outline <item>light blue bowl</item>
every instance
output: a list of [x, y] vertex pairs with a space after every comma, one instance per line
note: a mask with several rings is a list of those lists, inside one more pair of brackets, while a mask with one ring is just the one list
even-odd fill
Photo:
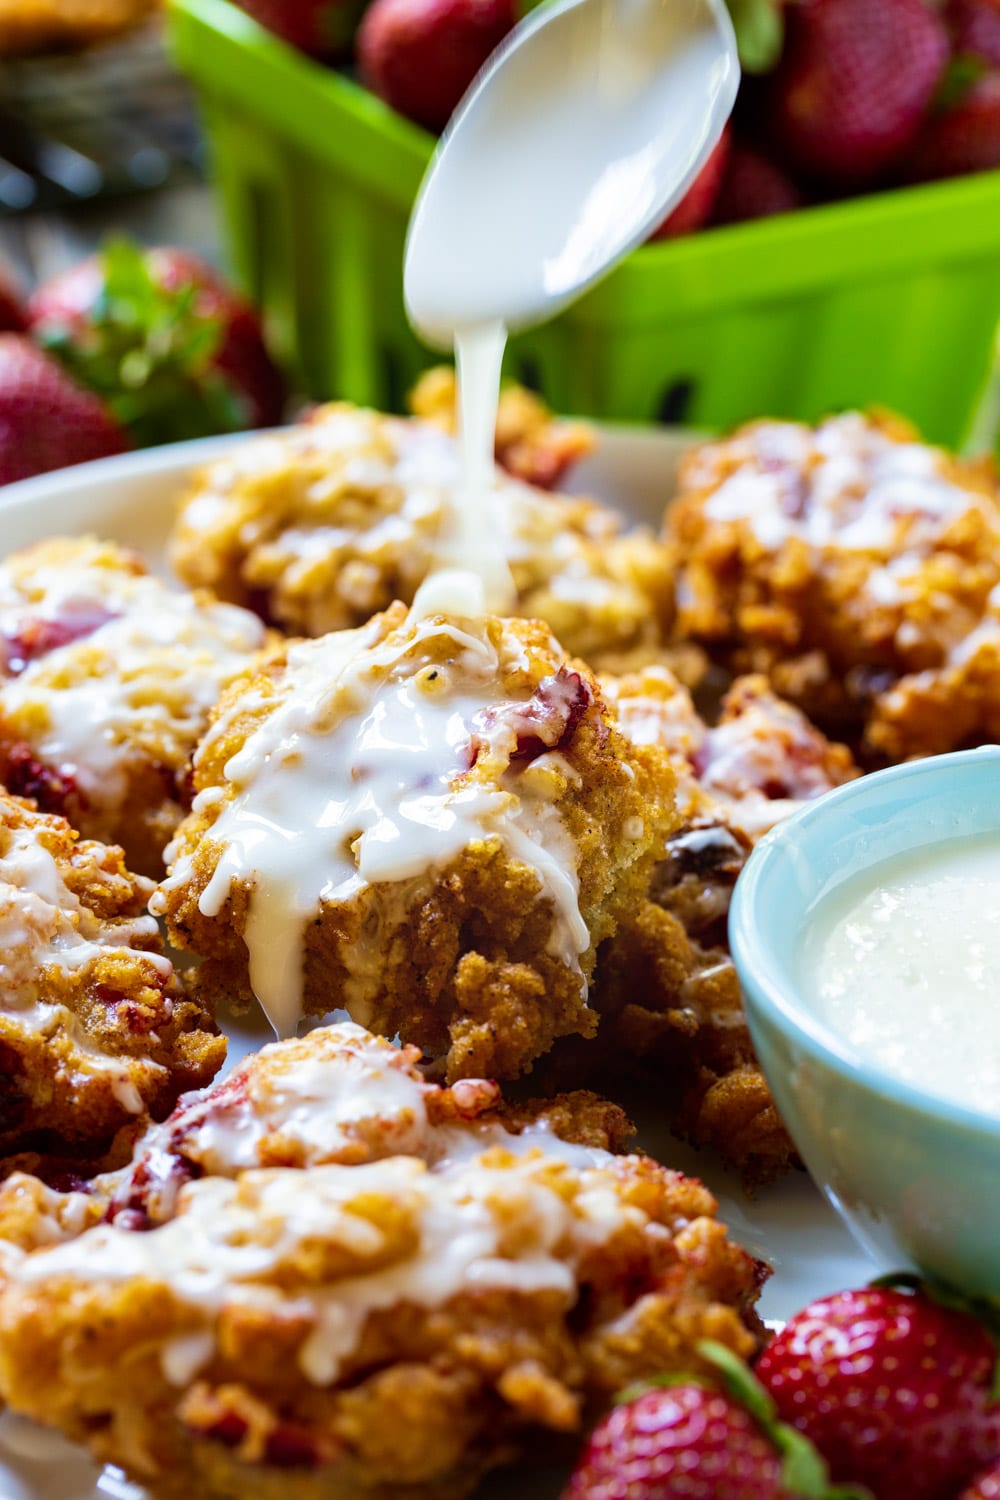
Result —
[[1000, 1294], [1000, 1121], [938, 1098], [883, 1071], [876, 1059], [859, 1055], [810, 1011], [797, 979], [803, 929], [819, 901], [843, 882], [887, 858], [958, 836], [1000, 831], [1000, 745], [904, 764], [845, 785], [791, 817], [761, 841], [737, 884], [730, 916], [730, 936], [756, 1050], [779, 1109], [808, 1169], [864, 1248], [887, 1269], [915, 1267], [971, 1292]]

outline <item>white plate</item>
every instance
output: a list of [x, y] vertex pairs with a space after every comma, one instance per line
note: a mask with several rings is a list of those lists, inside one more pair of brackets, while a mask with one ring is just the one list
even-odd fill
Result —
[[[625, 1100], [639, 1121], [641, 1143], [664, 1162], [701, 1177], [720, 1198], [721, 1212], [740, 1244], [771, 1261], [776, 1273], [762, 1296], [761, 1312], [768, 1319], [784, 1319], [815, 1296], [866, 1282], [874, 1269], [805, 1174], [791, 1174], [751, 1201], [707, 1153], [698, 1153], [672, 1139], [648, 1103]], [[233, 438], [214, 438], [89, 464], [0, 489], [0, 554], [49, 535], [94, 532], [141, 548], [154, 565], [160, 567], [174, 501], [190, 468], [232, 445]], [[85, 1457], [49, 1434], [8, 1416], [0, 1419], [0, 1500], [141, 1500], [141, 1493], [110, 1471], [99, 1478]], [[688, 439], [663, 431], [621, 428], [604, 430], [599, 452], [574, 472], [573, 489], [613, 502], [632, 519], [658, 523], [673, 471]], [[560, 1487], [557, 1477], [520, 1472], [515, 1479], [498, 1475], [483, 1489], [482, 1500], [551, 1500]], [[263, 1027], [230, 1026], [232, 1061], [267, 1039]]]

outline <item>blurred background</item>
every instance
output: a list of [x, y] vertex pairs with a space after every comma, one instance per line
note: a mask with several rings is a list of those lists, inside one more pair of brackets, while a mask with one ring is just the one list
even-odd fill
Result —
[[[341, 397], [398, 410], [420, 372], [439, 357], [416, 342], [402, 311], [401, 256], [409, 209], [438, 135], [479, 67], [519, 20], [519, 0], [175, 0], [163, 12], [157, 0], [0, 0], [0, 245], [8, 343], [0, 364], [0, 427], [4, 411], [4, 359], [28, 357], [18, 338], [110, 409], [127, 445], [276, 419], [305, 399]], [[561, 410], [598, 418], [723, 428], [763, 414], [812, 419], [831, 409], [875, 404], [899, 410], [934, 440], [975, 450], [995, 446], [998, 414], [996, 360], [1000, 299], [1000, 0], [730, 0], [745, 74], [732, 125], [690, 193], [650, 242], [554, 324], [511, 341], [506, 371]], [[247, 400], [228, 350], [235, 319], [251, 344], [243, 295], [260, 311], [259, 339], [277, 368]], [[139, 265], [122, 251], [122, 235], [141, 246], [180, 247], [194, 256]], [[145, 387], [154, 406], [178, 405], [176, 423], [147, 420]], [[51, 279], [76, 268], [76, 281], [49, 294]], [[0, 464], [0, 479], [20, 476], [17, 463]]]

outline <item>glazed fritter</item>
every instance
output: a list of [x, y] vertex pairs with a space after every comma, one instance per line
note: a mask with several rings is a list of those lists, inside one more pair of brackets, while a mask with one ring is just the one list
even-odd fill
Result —
[[153, 883], [126, 870], [121, 850], [79, 838], [64, 819], [36, 812], [34, 805], [0, 792], [0, 1153], [5, 1158], [38, 1145], [80, 1153], [102, 1149], [123, 1125], [151, 1114], [162, 1118], [183, 1091], [209, 1082], [225, 1059], [226, 1044], [205, 1008], [188, 996], [164, 951], [155, 920], [145, 912]]
[[[748, 1357], [760, 1344], [753, 1308], [764, 1269], [730, 1241], [701, 1185], [637, 1156], [615, 1157], [589, 1140], [604, 1137], [608, 1113], [595, 1100], [556, 1101], [562, 1122], [537, 1117], [518, 1134], [505, 1126], [495, 1087], [479, 1079], [444, 1091], [424, 1081], [412, 1050], [400, 1052], [348, 1025], [263, 1051], [230, 1080], [181, 1104], [176, 1116], [138, 1146], [134, 1163], [119, 1179], [103, 1224], [87, 1227], [81, 1193], [63, 1200], [61, 1221], [48, 1196], [11, 1181], [0, 1193], [0, 1224], [15, 1221], [11, 1200], [20, 1193], [19, 1245], [5, 1251], [0, 1299], [0, 1394], [15, 1409], [86, 1443], [97, 1460], [120, 1466], [158, 1500], [286, 1495], [290, 1484], [307, 1500], [338, 1494], [380, 1500], [467, 1495], [488, 1469], [528, 1452], [536, 1461], [577, 1435], [630, 1379], [698, 1366], [697, 1341], [707, 1336]], [[31, 1228], [30, 1202], [55, 1226], [49, 1241]], [[588, 1144], [572, 1141], [573, 1120]]]
[[996, 472], [989, 462], [969, 463], [920, 443], [913, 429], [895, 418], [846, 414], [809, 427], [772, 421], [751, 424], [727, 438], [698, 447], [682, 466], [679, 496], [667, 511], [666, 533], [678, 559], [676, 632], [681, 639], [697, 641], [734, 672], [764, 672], [777, 692], [799, 704], [821, 727], [858, 742], [866, 759], [878, 761], [954, 748], [995, 736], [997, 721], [988, 684], [995, 681], [1000, 639], [995, 591], [1000, 583], [1000, 512]]
[[[409, 604], [438, 557], [440, 538], [463, 481], [455, 440], [434, 423], [385, 416], [339, 403], [318, 409], [307, 423], [239, 445], [204, 469], [181, 504], [170, 546], [171, 563], [187, 585], [208, 587], [221, 598], [259, 610], [267, 620], [288, 631], [311, 636], [361, 625], [398, 599]], [[548, 494], [497, 471], [492, 514], [484, 514], [482, 524], [510, 565], [516, 587], [516, 614], [546, 621], [568, 652], [594, 664], [647, 660], [661, 650], [673, 602], [669, 553], [649, 530], [627, 530], [619, 514], [593, 501]]]
[[241, 672], [265, 642], [266, 633], [255, 615], [200, 595], [177, 592], [148, 574], [138, 556], [114, 545], [87, 538], [48, 540], [0, 561], [0, 781], [11, 791], [34, 799], [44, 810], [63, 814], [85, 836], [123, 845], [130, 865], [145, 874], [162, 873], [162, 853], [181, 817], [187, 800], [186, 774], [189, 757], [225, 684]]
[[596, 952], [647, 886], [652, 859], [675, 825], [672, 774], [662, 750], [631, 746], [611, 721], [596, 682], [582, 663], [570, 661], [541, 623], [491, 618], [474, 622], [438, 615], [415, 620], [398, 606], [360, 629], [286, 647], [229, 690], [194, 760], [195, 803], [171, 850], [171, 873], [154, 900], [175, 944], [202, 955], [198, 993], [247, 1001], [254, 991], [280, 1033], [289, 1035], [301, 1017], [344, 1007], [360, 1023], [445, 1059], [448, 1076], [517, 1076], [564, 1034], [591, 1034], [597, 1019], [586, 1000]]

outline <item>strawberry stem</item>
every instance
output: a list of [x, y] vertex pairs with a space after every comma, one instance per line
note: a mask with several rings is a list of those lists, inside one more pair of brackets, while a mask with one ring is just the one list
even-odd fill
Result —
[[245, 428], [251, 419], [246, 401], [233, 382], [213, 364], [225, 334], [221, 318], [205, 314], [198, 287], [192, 283], [171, 289], [159, 284], [147, 255], [131, 241], [121, 238], [108, 241], [101, 252], [101, 289], [95, 304], [81, 324], [74, 320], [44, 329], [39, 340], [78, 382], [99, 396], [139, 447]]
[[784, 40], [784, 20], [782, 0], [726, 0], [733, 23], [741, 65], [747, 73], [758, 74], [769, 72], [776, 64], [782, 52]]
[[728, 1394], [745, 1408], [772, 1442], [782, 1459], [781, 1483], [788, 1494], [806, 1500], [871, 1500], [870, 1492], [861, 1486], [830, 1486], [828, 1466], [816, 1448], [806, 1436], [779, 1419], [775, 1405], [770, 1395], [749, 1368], [727, 1348], [713, 1341], [705, 1340], [696, 1345], [698, 1354], [716, 1369]]

